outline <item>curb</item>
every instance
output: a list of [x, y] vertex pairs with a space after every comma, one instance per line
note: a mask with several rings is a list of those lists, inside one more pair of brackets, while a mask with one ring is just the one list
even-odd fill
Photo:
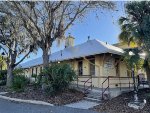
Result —
[[26, 100], [14, 98], [12, 98], [5, 96], [0, 95], [0, 98], [3, 99], [11, 101], [19, 102], [24, 103], [35, 104], [40, 105], [44, 105], [53, 106], [55, 105], [42, 101], [30, 100]]

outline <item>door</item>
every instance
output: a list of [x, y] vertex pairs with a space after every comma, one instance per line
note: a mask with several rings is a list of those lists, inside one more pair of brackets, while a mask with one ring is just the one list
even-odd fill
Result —
[[79, 75], [83, 75], [83, 63], [84, 62], [80, 61], [78, 63], [78, 71]]
[[89, 69], [90, 71], [90, 75], [95, 75], [95, 59], [91, 59], [89, 60], [90, 62], [89, 68], [91, 69]]
[[115, 64], [116, 72], [116, 76], [120, 76], [120, 72], [119, 65], [119, 61], [118, 63], [119, 60], [118, 59], [116, 60], [115, 61], [116, 66]]

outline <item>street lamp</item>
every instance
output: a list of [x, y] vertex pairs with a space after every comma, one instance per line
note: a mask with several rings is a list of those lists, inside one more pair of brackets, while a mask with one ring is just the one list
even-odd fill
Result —
[[[137, 102], [138, 101], [137, 90], [136, 82], [135, 78], [134, 67], [132, 67], [131, 74], [133, 80], [134, 90], [134, 102]], [[131, 51], [129, 51], [129, 55], [132, 56], [135, 54]]]
[[[132, 66], [132, 70], [131, 73], [133, 81], [134, 87], [134, 100], [128, 103], [128, 106], [136, 109], [142, 109], [144, 106], [146, 102], [146, 100], [142, 101], [144, 100], [139, 100], [138, 96], [137, 92], [138, 93], [136, 82], [135, 77], [134, 69]], [[131, 50], [129, 53], [130, 57], [131, 56], [135, 55]]]

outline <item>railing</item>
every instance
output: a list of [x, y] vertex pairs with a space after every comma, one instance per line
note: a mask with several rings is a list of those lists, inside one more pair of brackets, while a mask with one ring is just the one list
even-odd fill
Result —
[[[84, 92], [86, 92], [90, 87], [92, 91], [92, 76], [84, 82]], [[89, 87], [88, 85], [86, 89], [86, 83], [90, 83]]]
[[[90, 89], [92, 90], [92, 76], [90, 75], [81, 75], [83, 76], [78, 76], [77, 79], [77, 87], [79, 87], [78, 84], [79, 86], [79, 82], [83, 83], [84, 89], [85, 94], [87, 90]], [[87, 80], [80, 81], [79, 78], [87, 78]], [[91, 84], [89, 86], [86, 84]]]
[[[128, 88], [130, 89], [131, 88], [131, 84], [134, 84], [130, 82], [130, 79], [132, 77], [120, 77], [112, 76], [108, 76], [102, 83], [102, 99], [104, 99], [104, 94], [106, 91], [107, 89], [110, 93], [110, 86], [116, 84], [114, 85], [119, 84], [120, 88], [121, 91], [122, 89], [122, 84], [128, 84], [129, 85]], [[119, 80], [119, 82], [117, 83], [110, 83], [110, 79], [112, 79], [113, 78], [118, 78]], [[125, 83], [121, 82], [121, 79], [128, 79], [129, 82], [127, 83]], [[104, 90], [104, 82], [105, 84], [107, 80], [108, 84], [107, 82], [107, 86]]]
[[[109, 90], [109, 75], [102, 83], [102, 99], [104, 99], [104, 94], [107, 89]], [[106, 81], [108, 82], [108, 84], [106, 88], [105, 87], [105, 90], [103, 86]]]
[[[92, 81], [95, 79], [99, 79], [98, 78], [102, 80], [103, 79], [105, 80], [99, 84], [101, 84], [102, 85], [97, 87], [102, 88], [102, 99], [104, 95], [104, 94], [107, 90], [110, 91], [110, 89], [113, 85], [114, 88], [114, 86], [119, 88], [121, 91], [123, 86], [124, 86], [129, 88], [130, 90], [132, 83], [133, 85], [133, 82], [131, 78], [132, 77], [125, 77], [111, 76], [105, 77], [107, 76], [93, 76], [87, 75], [83, 75], [81, 76], [77, 76], [77, 87], [79, 87], [78, 85], [80, 84], [84, 86], [84, 89], [85, 93], [88, 89], [92, 89], [93, 85]], [[83, 79], [85, 80], [82, 80]]]

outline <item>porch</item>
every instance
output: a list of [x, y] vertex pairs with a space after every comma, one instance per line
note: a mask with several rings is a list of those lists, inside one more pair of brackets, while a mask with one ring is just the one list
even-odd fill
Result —
[[[133, 90], [133, 81], [131, 77], [125, 77], [111, 76], [105, 77], [107, 76], [77, 76], [77, 78], [75, 82], [74, 80], [74, 85], [76, 85], [76, 89], [77, 88], [81, 90], [85, 93], [89, 95], [87, 96], [90, 97], [98, 99], [110, 98], [115, 97], [124, 92], [130, 91]], [[95, 97], [92, 97], [93, 96]]]

